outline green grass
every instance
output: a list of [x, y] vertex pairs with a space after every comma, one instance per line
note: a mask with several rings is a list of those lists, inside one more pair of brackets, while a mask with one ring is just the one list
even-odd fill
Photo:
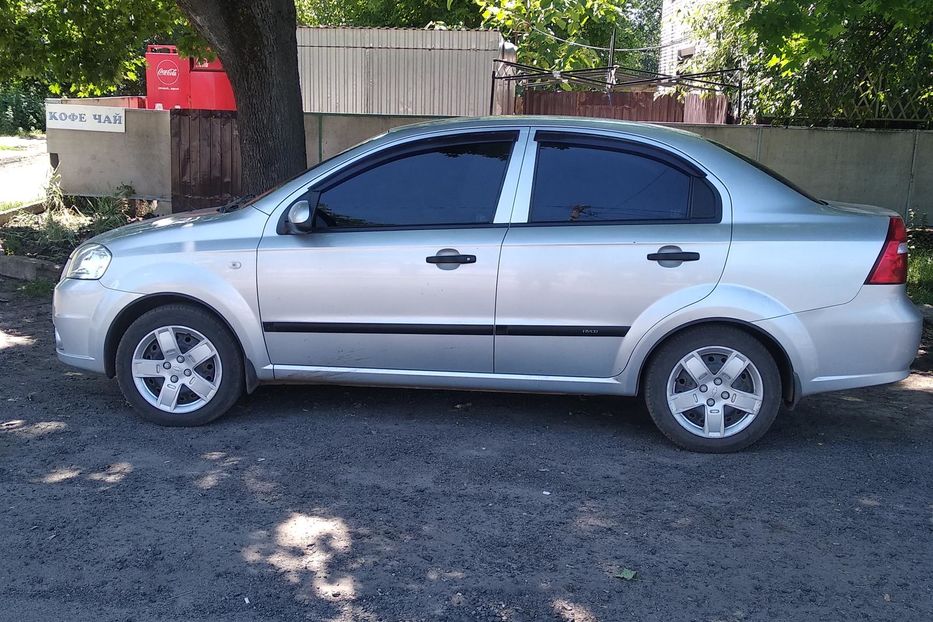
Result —
[[8, 211], [29, 204], [29, 202], [19, 201], [7, 201], [9, 202], [0, 201], [0, 213]]
[[29, 297], [38, 298], [47, 298], [51, 295], [56, 285], [56, 282], [46, 279], [39, 279], [26, 282], [17, 288], [18, 291]]
[[26, 149], [26, 146], [14, 145], [6, 145], [0, 144], [0, 151], [21, 151]]
[[917, 304], [933, 304], [933, 249], [918, 249], [914, 248], [909, 255], [908, 281], [907, 285], [909, 297]]

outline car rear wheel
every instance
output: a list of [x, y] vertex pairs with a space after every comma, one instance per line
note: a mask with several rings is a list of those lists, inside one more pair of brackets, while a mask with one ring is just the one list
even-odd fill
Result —
[[125, 397], [147, 421], [169, 426], [189, 426], [205, 424], [225, 413], [239, 399], [244, 387], [243, 361], [238, 345], [227, 327], [204, 310], [188, 305], [168, 305], [148, 311], [130, 325], [120, 341], [116, 355], [116, 376]]
[[703, 452], [729, 452], [741, 450], [758, 440], [771, 426], [780, 406], [782, 392], [780, 374], [773, 358], [760, 341], [740, 329], [722, 326], [694, 328], [677, 335], [661, 346], [650, 361], [645, 378], [645, 400], [652, 418], [661, 431], [675, 443], [686, 449]]

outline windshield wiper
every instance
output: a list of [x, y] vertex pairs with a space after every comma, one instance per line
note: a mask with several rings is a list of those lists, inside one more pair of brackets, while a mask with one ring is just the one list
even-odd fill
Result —
[[247, 201], [255, 196], [254, 194], [247, 194], [233, 198], [231, 201], [217, 208], [217, 211], [221, 213], [226, 213], [234, 211], [238, 209]]

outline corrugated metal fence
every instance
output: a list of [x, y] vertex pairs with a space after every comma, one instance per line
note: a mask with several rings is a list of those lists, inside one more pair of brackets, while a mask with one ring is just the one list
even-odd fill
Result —
[[611, 93], [572, 91], [541, 91], [529, 90], [517, 98], [515, 110], [516, 114], [582, 116], [636, 121], [714, 123], [726, 123], [728, 100], [723, 94], [706, 97], [690, 94], [683, 100], [668, 94], [661, 95], [648, 91], [628, 91]]
[[302, 100], [304, 112], [445, 116], [471, 116], [487, 114], [490, 103], [492, 63], [500, 54], [501, 35], [497, 31], [479, 30], [438, 30], [347, 28], [302, 28], [297, 31]]

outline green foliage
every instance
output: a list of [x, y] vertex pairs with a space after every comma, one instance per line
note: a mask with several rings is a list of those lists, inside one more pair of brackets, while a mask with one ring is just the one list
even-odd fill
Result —
[[31, 298], [48, 298], [52, 293], [57, 283], [48, 279], [41, 278], [32, 281], [28, 281], [17, 287], [17, 291]]
[[299, 23], [312, 26], [334, 26], [341, 25], [365, 27], [407, 27], [422, 28], [430, 26], [441, 27], [464, 27], [471, 28], [479, 26], [481, 21], [479, 10], [473, 0], [404, 0], [400, 1], [382, 0], [295, 0]]
[[700, 50], [690, 69], [704, 70], [742, 66], [747, 69], [748, 109], [752, 116], [824, 124], [839, 120], [855, 126], [886, 119], [933, 120], [933, 0], [863, 0], [859, 2], [842, 2], [838, 0], [816, 0], [803, 5], [795, 0], [713, 0], [697, 8], [692, 20], [696, 32], [709, 46]]
[[97, 0], [93, 2], [78, 0], [0, 0], [0, 83], [6, 84], [26, 80], [47, 84], [52, 94], [71, 94], [79, 96], [97, 96], [116, 91], [123, 85], [137, 83], [144, 72], [143, 50], [146, 43], [171, 41], [200, 50], [198, 41], [173, 0]]
[[910, 298], [917, 304], [933, 304], [933, 249], [927, 248], [912, 249], [908, 262], [908, 280], [907, 287]]
[[45, 129], [45, 122], [44, 99], [47, 92], [36, 83], [31, 81], [25, 82], [21, 81], [12, 84], [0, 86], [0, 135], [11, 135]]
[[[608, 52], [590, 47], [607, 48], [615, 28], [617, 49], [646, 47], [656, 45], [658, 40], [661, 2], [657, 0], [529, 0], [521, 2], [514, 0], [477, 0], [481, 7], [484, 25], [497, 29], [518, 46], [519, 62], [544, 68], [565, 70], [595, 67], [608, 64]], [[617, 64], [649, 69], [656, 66], [657, 50], [642, 52], [620, 53], [615, 60]]]
[[126, 187], [118, 189], [112, 196], [98, 197], [67, 197], [61, 193], [60, 178], [55, 174], [47, 187], [44, 203], [46, 209], [42, 214], [19, 213], [8, 223], [0, 228], [0, 248], [4, 254], [27, 256], [59, 262], [65, 261], [73, 249], [85, 240], [104, 232], [150, 216], [151, 210], [148, 202], [128, 199], [133, 189]]

